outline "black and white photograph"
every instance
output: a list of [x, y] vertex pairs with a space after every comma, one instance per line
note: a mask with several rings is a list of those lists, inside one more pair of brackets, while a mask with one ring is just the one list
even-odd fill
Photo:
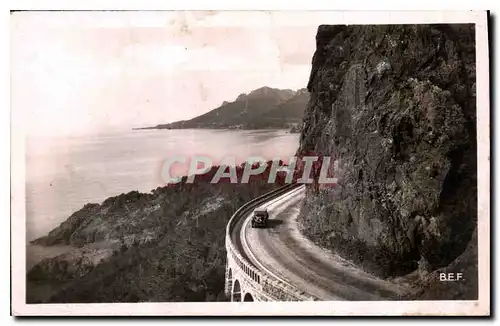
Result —
[[488, 315], [490, 311], [490, 128], [488, 30], [487, 11], [426, 12], [228, 11], [14, 11], [10, 16], [11, 128], [12, 250], [12, 254], [13, 315], [432, 315]]

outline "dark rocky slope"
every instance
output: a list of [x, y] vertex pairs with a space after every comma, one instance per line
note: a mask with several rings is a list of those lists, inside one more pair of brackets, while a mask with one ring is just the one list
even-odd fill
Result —
[[[472, 274], [477, 273], [477, 239], [472, 237], [477, 223], [475, 65], [474, 25], [387, 25], [383, 26], [320, 26], [317, 35], [317, 48], [313, 58], [311, 75], [308, 86], [311, 97], [305, 113], [299, 152], [309, 152], [336, 157], [339, 166], [335, 172], [340, 181], [335, 188], [309, 187], [301, 218], [305, 233], [317, 242], [355, 261], [369, 271], [385, 277], [395, 277], [418, 270], [421, 282], [431, 282], [430, 275], [439, 268], [460, 272], [468, 269], [467, 283], [448, 287], [461, 286], [453, 296], [471, 299], [477, 297], [476, 280]], [[449, 298], [453, 291], [434, 291], [430, 288], [419, 297]], [[458, 264], [455, 260], [463, 253]]]
[[[257, 176], [251, 176], [248, 184], [230, 184], [228, 178], [222, 178], [218, 184], [210, 183], [217, 169], [213, 168], [203, 175], [196, 176], [194, 184], [185, 183], [186, 176], [181, 183], [158, 188], [147, 194], [134, 191], [107, 199], [101, 204], [87, 204], [47, 235], [34, 241], [39, 246], [70, 245], [75, 249], [55, 257], [42, 260], [28, 270], [26, 296], [28, 303], [69, 303], [190, 301], [225, 301], [224, 288], [224, 279], [226, 255], [225, 248], [225, 229], [230, 216], [242, 205], [252, 199], [283, 184], [284, 176], [278, 173], [276, 184], [269, 184], [266, 179], [271, 167], [270, 161], [264, 174]], [[236, 171], [239, 179], [242, 175], [243, 169], [240, 165]]]

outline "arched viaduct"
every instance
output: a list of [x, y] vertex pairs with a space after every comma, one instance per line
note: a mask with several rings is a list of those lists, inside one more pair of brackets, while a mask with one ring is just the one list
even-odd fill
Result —
[[257, 207], [267, 202], [297, 188], [297, 184], [289, 184], [257, 198], [249, 202], [236, 211], [228, 223], [226, 230], [226, 241], [227, 259], [226, 270], [225, 291], [226, 295], [231, 301], [236, 302], [271, 301], [296, 301], [315, 300], [312, 297], [298, 290], [291, 285], [282, 281], [275, 276], [254, 266], [244, 254], [241, 246], [243, 245], [238, 241], [239, 231], [243, 224], [245, 218]]

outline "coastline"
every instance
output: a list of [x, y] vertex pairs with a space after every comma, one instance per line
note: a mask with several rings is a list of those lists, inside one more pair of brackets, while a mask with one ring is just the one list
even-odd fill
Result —
[[[100, 204], [88, 204], [73, 214], [47, 235], [37, 239], [27, 246], [27, 256], [36, 254], [40, 257], [31, 257], [27, 269], [27, 299], [29, 303], [59, 303], [107, 302], [111, 297], [118, 302], [153, 301], [227, 301], [224, 295], [225, 248], [224, 235], [226, 224], [233, 212], [244, 203], [280, 185], [269, 184], [258, 176], [249, 184], [234, 184], [223, 182], [214, 185], [208, 182], [216, 171], [216, 167], [197, 178], [194, 184], [181, 183], [158, 188], [147, 194], [135, 191], [108, 198]], [[137, 287], [134, 282], [138, 280], [138, 274], [144, 275], [139, 278], [142, 285]], [[102, 283], [107, 278], [114, 280], [110, 283]], [[240, 166], [238, 172], [241, 178], [243, 170]]]
[[250, 130], [259, 131], [284, 131], [290, 134], [301, 134], [301, 127], [296, 123], [292, 123], [288, 125], [280, 127], [271, 126], [265, 127], [261, 127], [257, 128], [246, 126], [241, 127], [237, 126], [214, 126], [192, 127], [161, 127], [157, 126], [149, 127], [142, 127], [132, 128], [131, 131], [152, 130], [214, 130], [221, 131], [219, 130], [236, 131], [252, 131]]
[[262, 127], [257, 128], [248, 126], [213, 126], [191, 127], [164, 127], [155, 126], [151, 127], [142, 127], [132, 128], [131, 130], [137, 131], [140, 130], [233, 130], [231, 131], [238, 130], [242, 130], [246, 131], [251, 130], [270, 130], [268, 131], [277, 130], [288, 130], [291, 128], [286, 126], [278, 127], [274, 126]]

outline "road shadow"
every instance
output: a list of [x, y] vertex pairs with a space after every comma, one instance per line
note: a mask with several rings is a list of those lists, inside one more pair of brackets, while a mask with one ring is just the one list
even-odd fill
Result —
[[265, 227], [270, 228], [274, 228], [284, 223], [282, 222], [284, 221], [277, 219], [269, 219], [267, 222], [267, 226]]

